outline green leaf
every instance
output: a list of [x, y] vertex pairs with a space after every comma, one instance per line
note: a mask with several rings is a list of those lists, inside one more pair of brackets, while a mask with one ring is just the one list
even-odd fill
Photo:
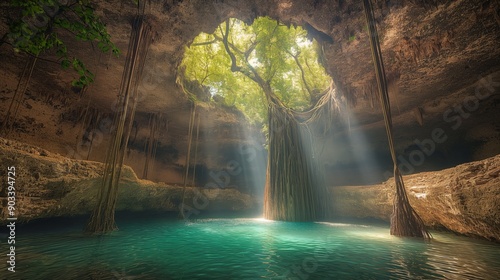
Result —
[[70, 60], [68, 59], [63, 59], [61, 62], [61, 66], [65, 69], [69, 68], [69, 67], [71, 64]]
[[[255, 70], [257, 74], [270, 83], [272, 90], [288, 107], [299, 110], [303, 110], [311, 106], [311, 98], [305, 84], [313, 91], [322, 91], [329, 86], [330, 78], [323, 67], [318, 62], [317, 44], [308, 41], [306, 31], [300, 28], [290, 28], [280, 25], [275, 21], [268, 18], [257, 18], [250, 27], [238, 20], [231, 19], [228, 40], [232, 45], [234, 55], [238, 64], [247, 74]], [[267, 119], [267, 105], [262, 86], [256, 83], [243, 73], [231, 71], [231, 60], [221, 40], [223, 36], [220, 30], [225, 30], [225, 22], [212, 34], [201, 33], [186, 50], [181, 66], [185, 80], [199, 84], [198, 95], [203, 94], [203, 88], [208, 88], [207, 94], [211, 94], [221, 104], [234, 106], [243, 112], [251, 122], [262, 123]], [[298, 60], [304, 71], [304, 80], [301, 71], [296, 61], [291, 54], [297, 56]]]
[[[84, 0], [70, 1], [68, 5], [62, 5], [58, 0], [10, 0], [7, 5], [20, 10], [20, 17], [10, 22], [9, 27], [8, 38], [11, 42], [16, 52], [20, 51], [29, 53], [33, 55], [38, 55], [43, 52], [56, 48], [55, 52], [60, 58], [64, 58], [61, 62], [61, 67], [66, 68], [72, 67], [79, 75], [83, 75], [84, 79], [71, 82], [81, 87], [94, 81], [94, 75], [87, 70], [83, 62], [75, 58], [71, 60], [67, 59], [68, 53], [67, 47], [63, 41], [58, 38], [57, 34], [62, 29], [66, 29], [75, 34], [74, 39], [84, 41], [96, 41], [100, 51], [105, 52], [111, 51], [116, 57], [119, 53], [119, 49], [111, 41], [111, 36], [107, 31], [105, 26], [100, 19], [95, 13], [90, 0]], [[49, 21], [40, 26], [27, 24], [36, 17], [46, 19]]]

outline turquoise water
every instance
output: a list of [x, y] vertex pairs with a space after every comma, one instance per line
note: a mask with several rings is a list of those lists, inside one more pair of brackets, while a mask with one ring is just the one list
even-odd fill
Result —
[[19, 228], [16, 233], [16, 273], [8, 272], [2, 260], [0, 275], [6, 275], [8, 279], [500, 279], [500, 244], [490, 243], [445, 233], [433, 233], [435, 239], [429, 242], [408, 238], [391, 237], [387, 225], [367, 225], [336, 223], [297, 223], [273, 222], [260, 219], [203, 219], [187, 222], [164, 218], [134, 219], [119, 222], [120, 230], [108, 236], [100, 237], [89, 237], [81, 234], [81, 223], [54, 226], [49, 224], [49, 229]]

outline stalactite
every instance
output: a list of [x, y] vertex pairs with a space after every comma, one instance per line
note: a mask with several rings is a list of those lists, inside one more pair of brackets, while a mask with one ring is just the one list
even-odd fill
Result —
[[420, 126], [423, 126], [423, 109], [420, 107], [415, 107], [412, 111], [416, 119]]
[[97, 206], [93, 212], [85, 231], [90, 233], [105, 233], [117, 229], [114, 217], [114, 211], [116, 206], [118, 186], [125, 153], [133, 122], [137, 103], [138, 85], [141, 78], [145, 60], [149, 47], [152, 42], [152, 28], [141, 14], [134, 19], [130, 39], [128, 52], [120, 88], [119, 104], [121, 109], [116, 115], [114, 124], [116, 128], [107, 153], [102, 184], [97, 201]]

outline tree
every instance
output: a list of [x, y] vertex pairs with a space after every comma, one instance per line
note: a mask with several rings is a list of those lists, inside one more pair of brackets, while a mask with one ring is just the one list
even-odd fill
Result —
[[210, 35], [204, 34], [197, 38], [186, 52], [182, 67], [185, 80], [197, 80], [201, 87], [205, 87], [212, 96], [221, 96], [226, 103], [232, 104], [242, 111], [251, 121], [264, 124], [267, 129], [269, 153], [265, 195], [265, 217], [272, 219], [295, 221], [309, 221], [317, 219], [323, 211], [324, 188], [310, 139], [307, 135], [310, 131], [309, 124], [323, 116], [330, 116], [330, 110], [335, 102], [333, 97], [333, 84], [318, 61], [316, 50], [320, 46], [307, 40], [306, 33], [302, 28], [291, 28], [268, 18], [258, 18], [249, 26], [236, 19], [228, 19], [217, 28], [216, 32]]
[[72, 85], [83, 89], [94, 81], [94, 74], [86, 68], [85, 64], [78, 57], [70, 57], [67, 46], [62, 37], [71, 38], [68, 33], [74, 36], [77, 40], [95, 42], [102, 52], [110, 51], [118, 56], [119, 50], [110, 40], [111, 36], [106, 30], [105, 26], [95, 13], [90, 0], [11, 0], [6, 6], [12, 10], [12, 16], [9, 20], [9, 31], [3, 35], [0, 44], [6, 43], [13, 46], [14, 51], [25, 53], [29, 55], [10, 105], [5, 115], [0, 132], [6, 135], [12, 130], [11, 118], [15, 119], [17, 112], [28, 86], [37, 61], [43, 53], [55, 54], [58, 58], [57, 62], [64, 68], [72, 67], [78, 74], [79, 78], [72, 81]]
[[67, 44], [63, 41], [63, 37], [69, 38], [73, 37], [77, 40], [82, 41], [97, 42], [97, 48], [103, 52], [111, 51], [114, 55], [119, 55], [119, 50], [111, 41], [111, 36], [107, 31], [105, 25], [96, 14], [92, 4], [90, 0], [10, 0], [8, 5], [14, 12], [15, 17], [9, 20], [9, 31], [4, 37], [6, 42], [10, 43], [16, 52], [24, 52], [32, 56], [37, 57], [46, 52], [54, 51], [62, 68], [73, 68], [80, 77], [72, 82], [72, 86], [83, 87], [93, 82], [94, 75], [79, 58], [69, 56]]

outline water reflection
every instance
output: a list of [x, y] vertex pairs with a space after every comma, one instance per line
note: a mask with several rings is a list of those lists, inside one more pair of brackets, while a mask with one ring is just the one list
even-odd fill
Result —
[[431, 265], [430, 265], [427, 251], [431, 241], [425, 241], [412, 238], [404, 238], [407, 240], [401, 240], [397, 246], [393, 246], [391, 250], [391, 258], [395, 266], [389, 270], [394, 276], [409, 279], [423, 279], [426, 277], [438, 277], [439, 275], [434, 272]]
[[499, 279], [500, 275], [499, 271], [492, 271], [486, 268], [496, 265], [496, 260], [492, 260], [488, 253], [491, 244], [478, 241], [472, 243], [464, 237], [457, 237], [453, 238], [442, 234], [436, 234], [436, 240], [431, 243], [428, 255], [429, 262], [432, 267], [431, 270], [439, 272], [442, 277], [455, 280], [457, 275], [461, 275], [465, 279]]
[[27, 229], [19, 236], [18, 271], [13, 279], [239, 279], [277, 279], [281, 278], [337, 279], [500, 279], [500, 245], [434, 232], [434, 240], [427, 242], [418, 239], [393, 237], [389, 235], [387, 227], [326, 223], [297, 223], [273, 222], [251, 219], [206, 219], [187, 224], [179, 221], [155, 220], [121, 222], [120, 231], [109, 236], [87, 237], [79, 233], [80, 227], [64, 231], [27, 234]]

